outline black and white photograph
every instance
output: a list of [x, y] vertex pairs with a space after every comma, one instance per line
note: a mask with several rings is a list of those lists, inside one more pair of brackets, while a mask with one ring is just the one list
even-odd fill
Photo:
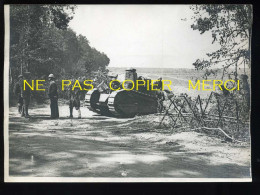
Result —
[[253, 16], [253, 5], [244, 4], [139, 5], [36, 4], [13, 4], [4, 6], [5, 36], [4, 61], [4, 182], [248, 182], [252, 181], [251, 162], [251, 132], [255, 130], [250, 128], [251, 102], [251, 43]]

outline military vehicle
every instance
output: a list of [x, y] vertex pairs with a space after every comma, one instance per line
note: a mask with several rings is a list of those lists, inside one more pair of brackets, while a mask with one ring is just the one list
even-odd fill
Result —
[[[124, 89], [122, 87], [123, 82], [117, 83], [113, 86], [114, 90], [120, 87], [122, 88], [114, 91], [108, 88], [110, 81], [115, 79], [115, 77], [111, 77], [107, 83], [106, 87], [97, 87], [92, 90], [88, 91], [85, 97], [85, 104], [89, 110], [93, 111], [102, 115], [106, 115], [118, 117], [133, 117], [136, 115], [142, 115], [156, 113], [158, 106], [158, 100], [157, 91], [147, 90], [151, 88], [151, 79], [145, 79], [142, 77], [138, 77], [137, 76], [136, 69], [128, 69], [125, 74], [125, 78]], [[137, 86], [132, 84], [136, 82], [137, 78], [138, 80], [142, 79], [146, 84], [142, 86], [139, 85], [137, 91]]]

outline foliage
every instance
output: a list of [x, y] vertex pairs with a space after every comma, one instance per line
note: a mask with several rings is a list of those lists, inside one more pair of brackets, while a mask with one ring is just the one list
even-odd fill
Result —
[[[76, 34], [73, 30], [68, 27], [69, 23], [73, 16], [76, 6], [72, 5], [11, 5], [10, 8], [10, 77], [10, 90], [12, 87], [13, 83], [17, 81], [17, 76], [27, 71], [31, 72], [31, 79], [46, 79], [50, 73], [54, 73], [57, 79], [66, 79], [77, 78], [80, 76], [89, 76], [93, 70], [94, 71], [100, 68], [103, 69], [108, 65], [110, 60], [105, 54], [100, 52], [94, 48], [90, 47], [88, 39], [84, 36]], [[33, 95], [39, 99], [39, 93], [34, 93]]]
[[194, 30], [198, 30], [202, 34], [209, 31], [212, 36], [212, 44], [216, 42], [220, 45], [220, 49], [216, 51], [211, 53], [207, 53], [208, 59], [200, 59], [196, 60], [193, 64], [197, 70], [206, 69], [216, 65], [222, 65], [223, 69], [222, 79], [226, 73], [230, 77], [237, 79], [238, 73], [238, 69], [242, 64], [245, 70], [248, 66], [250, 69], [250, 41], [252, 22], [252, 5], [232, 5], [228, 4], [224, 5], [196, 5], [190, 6], [194, 13], [194, 15], [192, 18], [194, 22], [190, 27]]
[[90, 47], [89, 42], [86, 37], [76, 34], [72, 29], [68, 28], [68, 24], [73, 17], [74, 11], [77, 7], [70, 5], [12, 5], [10, 8], [10, 33], [11, 39], [10, 45], [11, 49], [10, 70], [11, 78], [17, 78], [18, 75], [26, 71], [30, 71], [33, 76], [41, 77], [43, 76], [47, 77], [48, 74], [53, 73], [59, 78], [70, 74], [72, 77], [78, 74], [85, 74], [86, 70], [98, 69], [98, 67], [105, 68], [109, 63], [109, 59], [105, 54], [100, 52], [95, 49]]

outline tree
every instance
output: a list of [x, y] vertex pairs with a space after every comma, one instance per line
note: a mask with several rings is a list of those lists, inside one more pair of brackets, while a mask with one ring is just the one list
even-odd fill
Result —
[[242, 66], [244, 70], [244, 74], [246, 74], [246, 68], [250, 68], [250, 42], [252, 22], [252, 5], [194, 5], [190, 7], [194, 11], [194, 15], [192, 18], [195, 23], [190, 26], [194, 30], [198, 30], [202, 34], [208, 31], [211, 32], [212, 38], [212, 44], [218, 42], [220, 46], [220, 49], [216, 51], [211, 53], [207, 53], [208, 59], [199, 59], [195, 62], [193, 64], [197, 70], [207, 69], [216, 65], [222, 65], [223, 69], [222, 76], [222, 80], [225, 75], [232, 77], [236, 80], [238, 79], [238, 69]]
[[[69, 21], [72, 19], [72, 15], [74, 12], [75, 6], [55, 5], [12, 5], [10, 8], [10, 32], [11, 39], [10, 43], [11, 51], [11, 57], [10, 62], [12, 70], [14, 70], [15, 75], [20, 74], [25, 71], [30, 71], [36, 73], [37, 67], [42, 67], [47, 64], [53, 63], [54, 60], [48, 55], [44, 52], [51, 49], [47, 47], [49, 39], [45, 40], [46, 35], [50, 34], [50, 30], [63, 30], [67, 29]], [[58, 47], [61, 45], [55, 45]]]
[[[31, 72], [31, 79], [46, 79], [50, 73], [54, 73], [56, 78], [59, 80], [66, 79], [76, 79], [84, 77], [90, 79], [93, 77], [92, 72], [97, 70], [100, 68], [104, 70], [110, 61], [106, 54], [100, 52], [94, 48], [90, 47], [88, 39], [81, 35], [77, 35], [68, 25], [74, 13], [76, 6], [59, 5], [10, 5], [10, 83], [10, 98], [12, 94], [13, 83], [17, 80], [17, 76], [27, 71]], [[44, 99], [44, 94], [35, 92], [32, 94], [38, 100]]]

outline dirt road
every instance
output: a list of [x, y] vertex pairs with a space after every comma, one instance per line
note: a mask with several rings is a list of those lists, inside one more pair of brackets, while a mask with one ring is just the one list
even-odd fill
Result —
[[149, 177], [200, 178], [204, 177], [215, 178], [231, 178], [250, 177], [250, 144], [242, 146], [224, 142], [220, 139], [207, 136], [203, 134], [188, 130], [180, 132], [164, 129], [157, 128], [159, 118], [153, 115], [143, 116], [127, 119], [119, 119], [101, 116], [97, 115], [86, 108], [82, 108], [82, 119], [68, 119], [69, 109], [67, 105], [60, 106], [60, 120], [49, 120], [49, 107], [46, 105], [42, 107], [30, 109], [31, 119], [20, 118], [15, 107], [10, 108], [9, 135], [10, 176], [80, 177]]

